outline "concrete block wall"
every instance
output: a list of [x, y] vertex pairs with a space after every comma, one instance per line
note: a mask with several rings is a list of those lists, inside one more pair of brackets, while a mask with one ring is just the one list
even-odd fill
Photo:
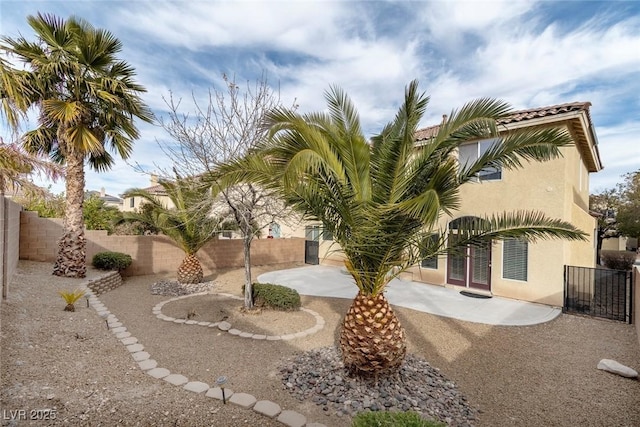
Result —
[[123, 281], [121, 276], [117, 270], [98, 279], [93, 280], [89, 280], [87, 286], [97, 295], [99, 295], [114, 289], [122, 285]]
[[22, 211], [20, 217], [20, 236], [19, 255], [20, 259], [24, 259], [36, 261], [55, 261], [58, 248], [58, 242], [63, 233], [63, 219], [40, 218], [37, 212], [27, 211]]
[[632, 320], [635, 325], [639, 342], [640, 342], [640, 267], [636, 266], [633, 269], [634, 290], [633, 288], [634, 295], [633, 302], [634, 305], [632, 313]]
[[[169, 238], [161, 235], [143, 236], [135, 236], [107, 235], [107, 231], [87, 230], [85, 234], [87, 241], [86, 263], [90, 264], [95, 253], [106, 251], [122, 252], [130, 255], [133, 260], [132, 265], [121, 273], [126, 276], [175, 273], [185, 256], [183, 251]], [[41, 218], [35, 212], [22, 212], [20, 235], [20, 259], [51, 262], [55, 261], [58, 248], [58, 241], [63, 232], [62, 220]], [[288, 239], [255, 239], [251, 246], [251, 265], [262, 265], [304, 262], [304, 238], [290, 238]], [[220, 239], [211, 241], [200, 250], [197, 255], [202, 264], [205, 275], [213, 273], [218, 269], [240, 267], [244, 265], [243, 244], [239, 239]]]
[[9, 290], [8, 286], [17, 268], [19, 256], [20, 222], [22, 207], [9, 199], [3, 196], [2, 204], [0, 215], [0, 257], [1, 261], [0, 278], [0, 288], [2, 291], [2, 297], [6, 298], [8, 294]]

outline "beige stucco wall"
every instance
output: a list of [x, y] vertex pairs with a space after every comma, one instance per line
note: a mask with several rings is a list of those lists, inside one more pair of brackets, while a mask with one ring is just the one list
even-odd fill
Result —
[[[123, 203], [120, 209], [124, 212], [135, 212], [139, 211], [140, 207], [145, 203], [144, 199], [140, 197], [128, 197], [123, 199]], [[174, 208], [175, 206], [169, 197], [164, 195], [156, 195], [155, 197], [168, 209]], [[131, 204], [133, 198], [133, 206]]]
[[[572, 146], [561, 149], [563, 157], [542, 163], [525, 163], [523, 168], [516, 170], [503, 170], [502, 180], [470, 183], [461, 187], [461, 206], [452, 218], [443, 217], [439, 225], [440, 230], [446, 230], [449, 221], [462, 216], [483, 216], [523, 210], [544, 212], [547, 216], [568, 221], [584, 231], [588, 237], [587, 242], [571, 242], [560, 240], [537, 241], [528, 245], [528, 277], [526, 282], [503, 279], [503, 242], [495, 242], [492, 246], [491, 290], [494, 295], [561, 306], [563, 301], [563, 266], [567, 264], [593, 267], [595, 260], [594, 238], [595, 221], [587, 212], [588, 190], [588, 175], [586, 168], [575, 165], [581, 160], [578, 150]], [[446, 257], [438, 261], [438, 270], [419, 268], [412, 269], [413, 279], [436, 284], [446, 284]]]
[[612, 238], [608, 238], [603, 240], [602, 246], [602, 250], [625, 251], [627, 247], [627, 238], [623, 237], [614, 237]]
[[589, 213], [585, 211], [579, 206], [573, 204], [572, 214], [569, 220], [573, 225], [582, 230], [587, 234], [585, 241], [573, 241], [564, 243], [567, 250], [565, 259], [565, 263], [569, 265], [585, 267], [595, 267], [596, 255], [596, 240], [597, 222]]
[[[87, 260], [89, 264], [96, 253], [104, 251], [122, 252], [131, 255], [133, 259], [132, 265], [124, 272], [128, 275], [137, 275], [171, 273], [176, 271], [184, 257], [184, 252], [165, 236], [158, 235], [150, 236], [133, 236], [107, 235], [107, 231], [87, 230], [85, 234], [87, 239]], [[20, 259], [55, 262], [58, 240], [62, 234], [62, 220], [39, 218], [35, 212], [22, 212], [20, 235]], [[291, 239], [257, 239], [253, 241], [251, 248], [252, 265], [261, 265], [287, 263], [304, 263], [304, 239], [295, 238]], [[221, 239], [212, 241], [203, 247], [197, 254], [205, 270], [205, 274], [209, 274], [220, 268], [241, 267], [244, 262], [242, 240]]]

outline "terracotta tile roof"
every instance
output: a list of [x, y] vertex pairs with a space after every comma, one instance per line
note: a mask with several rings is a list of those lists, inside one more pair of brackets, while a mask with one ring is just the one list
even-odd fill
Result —
[[[528, 120], [547, 117], [576, 111], [582, 111], [584, 110], [589, 113], [590, 102], [573, 102], [571, 103], [567, 103], [549, 106], [530, 109], [514, 111], [511, 115], [499, 121], [500, 124], [505, 124], [521, 122]], [[423, 128], [416, 131], [415, 138], [417, 142], [426, 140], [435, 136], [439, 130], [440, 125], [435, 125], [429, 127]]]
[[415, 140], [417, 141], [421, 141], [429, 139], [434, 137], [437, 133], [440, 127], [440, 125], [436, 125], [420, 129], [416, 131], [415, 136]]
[[587, 110], [587, 113], [591, 104], [590, 102], [575, 102], [571, 103], [568, 103], [550, 106], [531, 109], [516, 111], [507, 118], [500, 120], [500, 124], [505, 124], [538, 118], [561, 114], [570, 112]]
[[166, 194], [166, 192], [163, 186], [158, 184], [158, 185], [151, 186], [144, 189], [146, 191], [153, 194]]

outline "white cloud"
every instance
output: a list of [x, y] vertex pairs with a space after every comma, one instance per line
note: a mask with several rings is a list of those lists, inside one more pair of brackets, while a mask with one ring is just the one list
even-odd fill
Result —
[[165, 2], [160, 3], [154, 2], [151, 8], [148, 3], [135, 4], [128, 8], [119, 10], [118, 20], [122, 22], [136, 22], [136, 30], [153, 38], [160, 43], [178, 46], [193, 50], [201, 50], [209, 47], [222, 46], [251, 46], [262, 45], [277, 48], [289, 49], [305, 52], [313, 51], [314, 46], [322, 45], [336, 37], [336, 24], [343, 16], [348, 15], [349, 9], [347, 3], [331, 2]]
[[621, 176], [626, 173], [632, 172], [640, 170], [640, 145], [636, 142], [640, 133], [640, 122], [636, 121], [630, 121], [615, 126], [605, 127], [599, 127], [597, 131], [599, 142], [599, 150], [604, 167], [603, 171], [591, 175], [591, 189], [596, 192], [608, 188], [614, 187], [617, 183], [622, 182]]
[[[253, 80], [266, 70], [271, 85], [279, 85], [285, 106], [297, 99], [302, 112], [325, 109], [323, 94], [333, 83], [345, 89], [359, 109], [366, 133], [378, 131], [394, 114], [402, 99], [404, 86], [417, 77], [432, 100], [422, 125], [437, 123], [452, 110], [477, 97], [500, 97], [519, 109], [573, 101], [592, 101], [591, 113], [600, 141], [600, 152], [606, 169], [592, 176], [593, 185], [617, 181], [620, 174], [632, 170], [640, 155], [636, 148], [640, 110], [640, 8], [635, 3], [625, 3], [625, 8], [637, 11], [620, 18], [617, 5], [607, 8], [607, 3], [559, 3], [505, 0], [501, 1], [411, 2], [240, 1], [106, 2], [83, 3], [78, 12], [97, 26], [107, 28], [123, 40], [125, 58], [137, 69], [139, 82], [149, 90], [144, 99], [158, 113], [167, 110], [163, 98], [171, 91], [190, 106], [192, 93], [200, 97], [219, 80], [221, 71], [235, 73], [239, 81]], [[87, 174], [88, 188], [97, 189], [104, 185], [112, 195], [132, 186], [145, 186], [148, 181], [120, 162], [110, 174]], [[134, 159], [150, 164], [162, 157], [153, 140], [163, 134], [160, 128], [144, 127], [143, 137], [135, 146]], [[2, 27], [7, 34], [31, 34], [26, 24], [5, 13], [3, 4]], [[67, 17], [75, 2], [48, 2], [47, 10], [62, 10]], [[21, 11], [34, 14], [41, 3], [10, 3]]]

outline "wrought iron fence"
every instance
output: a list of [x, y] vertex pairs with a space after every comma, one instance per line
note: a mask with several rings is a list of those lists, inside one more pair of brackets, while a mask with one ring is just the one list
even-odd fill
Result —
[[563, 312], [572, 313], [577, 313], [614, 320], [632, 323], [633, 285], [633, 275], [631, 271], [611, 270], [612, 269], [565, 266], [564, 279], [564, 303]]
[[305, 264], [319, 265], [319, 241], [307, 240], [305, 242]]

